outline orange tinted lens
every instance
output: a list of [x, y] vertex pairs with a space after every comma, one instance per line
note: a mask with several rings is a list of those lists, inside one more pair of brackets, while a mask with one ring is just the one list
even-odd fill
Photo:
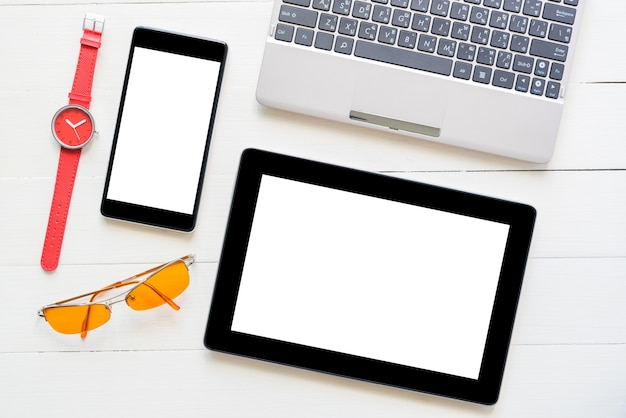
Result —
[[126, 299], [128, 305], [135, 310], [144, 310], [153, 308], [166, 303], [166, 298], [173, 299], [179, 295], [188, 287], [189, 281], [189, 275], [187, 267], [183, 261], [176, 261], [160, 271], [138, 286], [130, 292]]
[[74, 334], [92, 330], [104, 324], [110, 319], [111, 313], [106, 305], [97, 304], [92, 305], [78, 306], [62, 306], [46, 308], [44, 311], [44, 315], [47, 321], [54, 330], [60, 333], [67, 334]]

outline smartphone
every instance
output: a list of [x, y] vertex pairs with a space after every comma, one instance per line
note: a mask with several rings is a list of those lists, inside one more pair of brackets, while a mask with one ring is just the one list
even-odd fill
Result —
[[101, 213], [106, 217], [188, 232], [194, 229], [198, 214], [201, 193], [227, 53], [227, 45], [223, 42], [138, 26], [134, 31], [126, 71], [102, 200]]

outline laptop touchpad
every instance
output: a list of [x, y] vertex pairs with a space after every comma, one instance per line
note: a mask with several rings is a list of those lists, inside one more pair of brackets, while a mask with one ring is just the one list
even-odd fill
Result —
[[386, 126], [394, 130], [401, 130], [435, 137], [439, 137], [447, 104], [447, 90], [442, 82], [435, 77], [399, 70], [383, 68], [376, 65], [361, 72], [357, 77], [350, 112], [350, 119], [382, 126]]

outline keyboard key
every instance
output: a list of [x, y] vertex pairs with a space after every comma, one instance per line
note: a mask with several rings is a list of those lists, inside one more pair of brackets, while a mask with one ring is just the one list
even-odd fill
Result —
[[361, 1], [356, 1], [353, 10], [352, 16], [357, 18], [364, 19], [369, 19], [371, 13], [372, 7], [370, 3], [366, 3]]
[[360, 40], [356, 41], [355, 56], [401, 66], [435, 73], [447, 76], [451, 74], [453, 61], [449, 59], [432, 55], [392, 47]]
[[458, 50], [457, 54], [457, 58], [462, 60], [469, 61], [473, 61], [475, 58], [477, 47], [474, 45], [466, 43], [461, 43]]
[[446, 19], [439, 18], [435, 18], [432, 25], [431, 32], [432, 33], [436, 35], [443, 36], [448, 36], [448, 35], [450, 31], [451, 21]]
[[513, 70], [519, 72], [527, 74], [531, 74], [534, 64], [534, 58], [522, 55], [515, 55], [513, 66]]
[[476, 61], [481, 64], [492, 66], [495, 62], [496, 56], [496, 52], [494, 49], [482, 47], [479, 47], [477, 56]]
[[548, 22], [535, 19], [532, 19], [531, 22], [529, 32], [530, 35], [544, 38], [546, 36], [548, 28]]
[[393, 45], [395, 44], [398, 32], [396, 28], [388, 27], [384, 26], [383, 28], [382, 26], [379, 32], [378, 41], [386, 44]]
[[476, 66], [474, 70], [474, 74], [472, 80], [479, 83], [485, 84], [489, 84], [491, 81], [492, 69], [487, 67], [480, 66]]
[[391, 5], [396, 7], [407, 8], [409, 4], [409, 0], [391, 0]]
[[374, 40], [375, 40], [377, 35], [378, 25], [373, 23], [365, 22], [361, 22], [359, 29], [359, 32], [358, 36], [363, 39]]
[[545, 86], [545, 80], [537, 78], [532, 79], [532, 84], [530, 90], [531, 94], [540, 96], [544, 94]]
[[408, 28], [410, 23], [411, 17], [411, 12], [404, 10], [396, 9], [393, 14], [392, 21], [392, 25], [405, 28]]
[[526, 17], [516, 15], [511, 17], [511, 21], [509, 27], [510, 30], [514, 32], [523, 34], [527, 32], [526, 31], [528, 26], [528, 20], [530, 20]]
[[534, 17], [539, 17], [541, 12], [542, 5], [542, 1], [540, 0], [524, 0], [523, 14]]
[[325, 50], [329, 51], [331, 50], [333, 45], [334, 37], [332, 34], [322, 32], [318, 32], [315, 39], [315, 43], [314, 45], [316, 48]]
[[494, 30], [492, 36], [490, 44], [493, 47], [504, 49], [508, 48], [510, 36], [510, 34], [511, 33]]
[[279, 20], [283, 22], [295, 24], [312, 28], [316, 27], [318, 12], [314, 11], [286, 5], [282, 5], [280, 11]]
[[320, 17], [318, 28], [322, 30], [330, 32], [334, 32], [335, 31], [337, 27], [338, 17], [334, 15], [325, 13], [322, 13]]
[[554, 99], [558, 99], [560, 92], [560, 83], [555, 82], [551, 81], [548, 81], [546, 91], [546, 97]]
[[275, 33], [275, 39], [282, 41], [289, 42], [293, 40], [294, 31], [294, 27], [289, 25], [281, 24], [277, 24], [276, 30]]
[[410, 8], [415, 11], [422, 12], [424, 13], [428, 11], [430, 0], [412, 0], [411, 3]]
[[450, 0], [432, 0], [432, 4], [430, 10], [431, 14], [444, 17], [447, 16], [449, 9], [450, 4]]
[[326, 11], [330, 11], [330, 6], [331, 0], [313, 0], [312, 8], [320, 10]]
[[440, 55], [448, 57], [453, 58], [456, 52], [456, 48], [457, 42], [455, 41], [450, 40], [446, 39], [441, 39], [438, 44], [437, 53]]
[[412, 25], [412, 29], [418, 31], [423, 32], [427, 32], [430, 30], [431, 16], [424, 15], [416, 13], [414, 16]]
[[516, 13], [520, 13], [522, 5], [522, 0], [504, 0], [503, 10], [512, 12]]
[[341, 34], [350, 36], [354, 36], [356, 33], [358, 24], [357, 20], [352, 19], [344, 17], [343, 16], [340, 20], [338, 32]]
[[487, 23], [489, 14], [489, 10], [484, 8], [473, 6], [471, 10], [470, 18], [470, 22], [475, 24], [486, 25]]
[[572, 27], [556, 24], [551, 24], [548, 39], [565, 43], [569, 43], [571, 38], [572, 31]]
[[484, 0], [483, 4], [484, 6], [499, 9], [501, 6], [502, 0]]
[[529, 91], [530, 81], [530, 77], [525, 75], [518, 75], [516, 80], [515, 89], [517, 91], [521, 92], [526, 93]]
[[305, 7], [309, 7], [311, 2], [311, 0], [283, 0], [284, 3], [287, 3], [301, 6]]
[[495, 86], [504, 88], [508, 89], [512, 89], [514, 84], [515, 78], [515, 74], [513, 73], [500, 70], [495, 70], [492, 84]]
[[458, 22], [454, 22], [453, 25], [452, 30], [451, 37], [456, 39], [461, 40], [467, 41], [469, 39], [470, 29], [470, 25], [465, 23]]
[[334, 51], [338, 53], [349, 55], [352, 54], [353, 47], [354, 43], [354, 39], [340, 36], [338, 36], [336, 40]]
[[506, 29], [508, 24], [509, 19], [509, 15], [506, 13], [501, 12], [497, 11], [493, 11], [491, 14], [490, 20], [489, 21], [489, 25], [494, 28], [501, 29]]
[[510, 69], [512, 61], [512, 54], [508, 52], [503, 51], [499, 51], [498, 54], [496, 62], [496, 66], [503, 69]]
[[552, 63], [551, 69], [550, 72], [550, 78], [554, 80], [562, 80], [564, 71], [564, 65], [560, 63]]
[[470, 9], [469, 5], [457, 2], [454, 2], [452, 5], [449, 17], [456, 20], [466, 21], [468, 18]]
[[[414, 49], [416, 46], [417, 38], [417, 34], [414, 32], [402, 30], [401, 29], [398, 41], [398, 46], [399, 46], [410, 49]], [[372, 39], [374, 38], [369, 38]]]
[[546, 77], [548, 75], [549, 67], [549, 63], [548, 61], [540, 59], [536, 61], [534, 75], [542, 77]]
[[296, 35], [294, 41], [297, 44], [306, 46], [310, 46], [313, 44], [314, 32], [313, 30], [304, 28], [297, 28], [296, 33]]
[[352, 3], [352, 0], [334, 0], [333, 7], [333, 13], [349, 16]]
[[530, 49], [530, 54], [536, 56], [543, 58], [556, 60], [562, 62], [566, 60], [568, 51], [568, 47], [566, 45], [558, 44], [551, 42], [545, 41], [538, 39], [533, 39]]
[[543, 14], [543, 18], [549, 20], [561, 23], [572, 25], [574, 24], [576, 13], [576, 9], [574, 8], [564, 6], [550, 3], [545, 5]]
[[435, 50], [437, 39], [436, 37], [423, 34], [422, 33], [419, 37], [417, 48], [419, 50], [425, 52], [433, 53]]
[[479, 26], [475, 26], [472, 30], [471, 41], [478, 44], [486, 45], [489, 41], [490, 29], [484, 28]]
[[466, 80], [470, 80], [472, 71], [472, 64], [460, 61], [458, 61], [455, 63], [453, 75], [454, 77]]
[[372, 19], [374, 21], [380, 23], [388, 24], [390, 22], [391, 16], [391, 8], [379, 5], [375, 5], [374, 8]]
[[510, 50], [514, 52], [526, 53], [528, 51], [528, 47], [530, 40], [529, 38], [524, 36], [518, 35], [513, 35], [511, 38]]

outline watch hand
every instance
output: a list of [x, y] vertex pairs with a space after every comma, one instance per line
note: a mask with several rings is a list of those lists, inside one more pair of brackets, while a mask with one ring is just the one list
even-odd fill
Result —
[[78, 141], [80, 144], [81, 139], [80, 136], [77, 131], [76, 128], [77, 124], [76, 126], [73, 126], [72, 127], [74, 131]]
[[73, 128], [76, 128], [80, 126], [85, 123], [86, 123], [86, 119], [84, 119], [74, 125]]
[[69, 120], [70, 119], [65, 119], [65, 121], [70, 127], [74, 129], [76, 126], [72, 124]]

